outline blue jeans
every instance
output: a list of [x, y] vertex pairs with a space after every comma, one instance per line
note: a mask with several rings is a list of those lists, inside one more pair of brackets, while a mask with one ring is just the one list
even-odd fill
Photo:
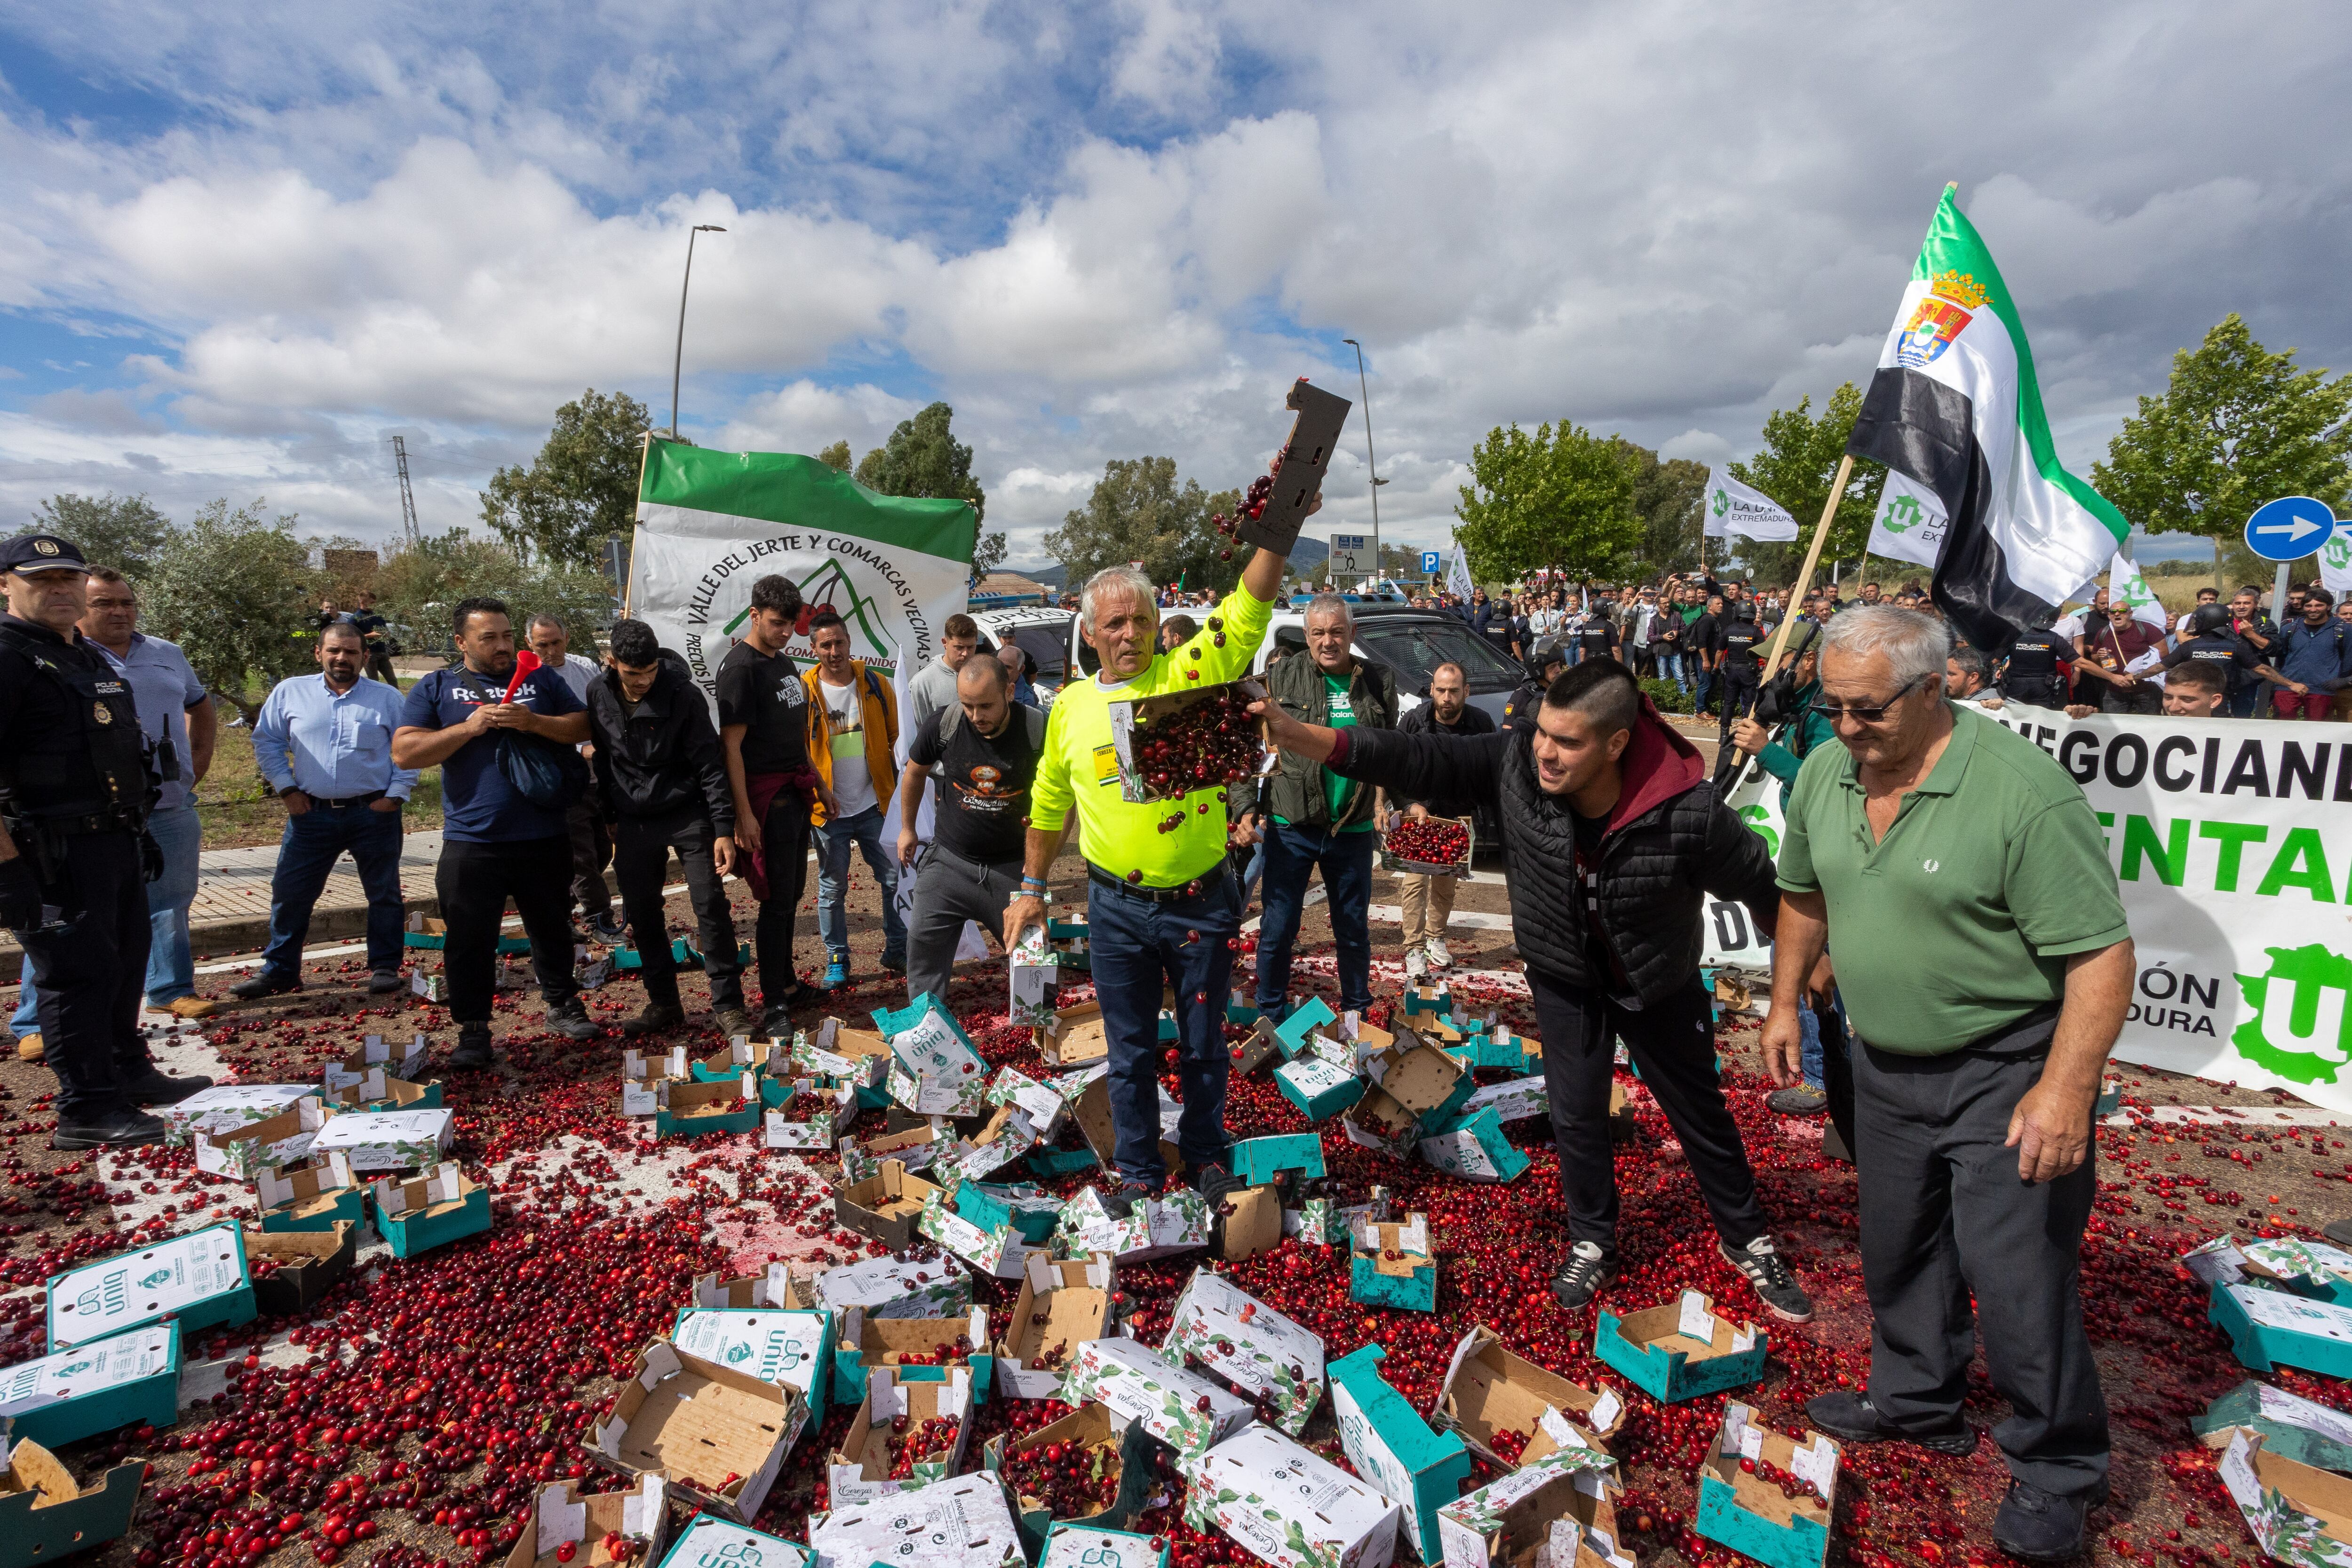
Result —
[[1677, 653], [1659, 653], [1656, 661], [1658, 678], [1674, 681], [1686, 694], [1691, 690], [1691, 684], [1685, 673], [1684, 655]]
[[[189, 932], [189, 911], [198, 887], [201, 823], [194, 805], [155, 811], [149, 820], [149, 828], [163, 853], [163, 874], [146, 887], [151, 929], [151, 948], [143, 979], [147, 1005], [160, 1008], [194, 992], [193, 958]], [[23, 973], [19, 1005], [9, 1024], [19, 1034], [37, 1032], [37, 989], [28, 968]]]
[[907, 931], [894, 903], [898, 871], [895, 862], [884, 850], [881, 840], [882, 812], [878, 806], [870, 806], [850, 816], [830, 820], [814, 829], [819, 855], [818, 914], [821, 937], [830, 954], [845, 954], [848, 945], [847, 919], [844, 899], [852, 847], [857, 848], [879, 884], [885, 931], [885, 959], [903, 959], [907, 950]]
[[1293, 947], [1298, 931], [1308, 876], [1319, 868], [1326, 889], [1335, 943], [1340, 1011], [1366, 1011], [1370, 1006], [1370, 978], [1369, 900], [1377, 834], [1370, 831], [1333, 833], [1309, 826], [1269, 821], [1265, 845], [1264, 909], [1256, 968], [1256, 1003], [1262, 1014], [1280, 1017], [1288, 993]]
[[1823, 1052], [1820, 1020], [1810, 1003], [1801, 1003], [1797, 1013], [1801, 1034], [1801, 1069], [1804, 1085], [1817, 1089], [1823, 1088]]
[[1715, 671], [1697, 662], [1696, 656], [1690, 656], [1693, 667], [1692, 688], [1695, 692], [1695, 711], [1700, 713], [1708, 711], [1710, 699], [1717, 681]]
[[1224, 1007], [1231, 991], [1232, 940], [1239, 926], [1238, 889], [1223, 861], [1206, 876], [1198, 895], [1163, 902], [1089, 879], [1088, 919], [1092, 971], [1108, 1047], [1108, 1083], [1118, 1171], [1121, 1180], [1158, 1189], [1167, 1177], [1159, 1126], [1160, 1050], [1158, 1031], [1163, 984], [1176, 994], [1181, 1111], [1175, 1145], [1192, 1170], [1227, 1159], [1223, 1111], [1230, 1061], [1224, 1036]]
[[399, 873], [403, 832], [401, 812], [379, 812], [368, 806], [329, 807], [316, 805], [286, 820], [271, 888], [270, 941], [263, 955], [263, 973], [275, 980], [297, 980], [314, 906], [338, 858], [348, 851], [356, 866], [367, 901], [367, 953], [371, 971], [397, 971], [402, 965], [404, 905]]

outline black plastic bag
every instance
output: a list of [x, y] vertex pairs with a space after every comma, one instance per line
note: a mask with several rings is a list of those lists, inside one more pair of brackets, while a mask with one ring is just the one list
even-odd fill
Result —
[[511, 788], [536, 805], [552, 811], [565, 811], [586, 793], [590, 782], [587, 766], [575, 749], [551, 742], [541, 737], [520, 731], [501, 731], [498, 736], [496, 760], [500, 773]]

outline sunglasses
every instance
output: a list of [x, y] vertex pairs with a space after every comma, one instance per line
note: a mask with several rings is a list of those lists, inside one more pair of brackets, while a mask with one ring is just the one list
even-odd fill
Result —
[[1820, 702], [1811, 705], [1811, 711], [1834, 722], [1843, 716], [1861, 724], [1876, 724], [1884, 721], [1886, 712], [1930, 677], [1927, 673], [1916, 678], [1881, 703], [1871, 705], [1845, 705]]

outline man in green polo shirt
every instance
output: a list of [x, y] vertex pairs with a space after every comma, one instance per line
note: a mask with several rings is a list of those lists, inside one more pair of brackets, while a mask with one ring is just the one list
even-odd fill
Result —
[[2057, 1562], [2081, 1552], [2086, 1510], [2107, 1495], [2108, 1424], [2079, 1301], [2079, 1243], [2095, 1193], [2092, 1121], [2106, 1058], [2126, 1015], [2134, 952], [2100, 827], [2078, 785], [2041, 749], [1976, 711], [1947, 702], [1942, 684], [1950, 636], [1942, 622], [1914, 610], [1877, 605], [1842, 613], [1824, 630], [1821, 700], [1842, 742], [1809, 755], [1786, 807], [1771, 1007], [1762, 1037], [1767, 1068], [1783, 1087], [1798, 1078], [1803, 984], [1826, 945], [1853, 1031], [1862, 1262], [1874, 1323], [1868, 1390], [1822, 1394], [1807, 1405], [1812, 1425], [1844, 1442], [1905, 1439], [1946, 1454], [1971, 1452], [1978, 1435], [1962, 1415], [1974, 1315], [1994, 1384], [2012, 1411], [1993, 1431], [2013, 1479], [1992, 1527], [1995, 1545], [2027, 1562]]
[[1229, 1064], [1223, 1026], [1241, 900], [1228, 869], [1228, 815], [1223, 788], [1202, 788], [1173, 801], [1125, 801], [1113, 742], [1110, 704], [1231, 681], [1247, 673], [1269, 626], [1285, 558], [1260, 548], [1248, 559], [1238, 584], [1188, 642], [1160, 652], [1153, 583], [1139, 568], [1117, 565], [1094, 574], [1080, 591], [1080, 630], [1101, 661], [1097, 676], [1064, 686], [1049, 717], [1034, 783], [1020, 894], [1007, 906], [1003, 936], [1009, 951], [1024, 928], [1045, 919], [1046, 877], [1070, 831], [1073, 805], [1088, 871], [1089, 956], [1108, 1048], [1108, 1087], [1119, 1187], [1105, 1202], [1118, 1217], [1160, 1190], [1169, 1175], [1160, 1152], [1159, 1016], [1163, 986], [1175, 993], [1182, 1108], [1175, 1142], [1195, 1186], [1213, 1207], [1231, 1187], [1223, 1114]]

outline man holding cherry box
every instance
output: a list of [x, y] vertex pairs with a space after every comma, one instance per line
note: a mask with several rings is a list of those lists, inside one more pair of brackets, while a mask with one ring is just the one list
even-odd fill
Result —
[[1081, 631], [1101, 661], [1097, 676], [1064, 687], [1050, 713], [1034, 783], [1020, 891], [1004, 911], [1003, 939], [1009, 952], [1024, 929], [1045, 919], [1048, 873], [1076, 822], [1087, 865], [1090, 959], [1109, 1051], [1108, 1081], [1119, 1186], [1105, 1205], [1121, 1218], [1161, 1190], [1169, 1175], [1160, 1150], [1158, 1021], [1163, 985], [1175, 993], [1182, 1108], [1175, 1144], [1195, 1186], [1213, 1207], [1237, 1184], [1227, 1171], [1223, 1107], [1229, 1062], [1223, 1025], [1242, 904], [1227, 858], [1229, 830], [1224, 788], [1204, 787], [1173, 799], [1132, 803], [1124, 799], [1109, 705], [1229, 682], [1248, 674], [1279, 594], [1286, 557], [1260, 547], [1248, 559], [1238, 584], [1186, 644], [1160, 652], [1153, 583], [1140, 568], [1114, 565], [1090, 576], [1080, 594]]

